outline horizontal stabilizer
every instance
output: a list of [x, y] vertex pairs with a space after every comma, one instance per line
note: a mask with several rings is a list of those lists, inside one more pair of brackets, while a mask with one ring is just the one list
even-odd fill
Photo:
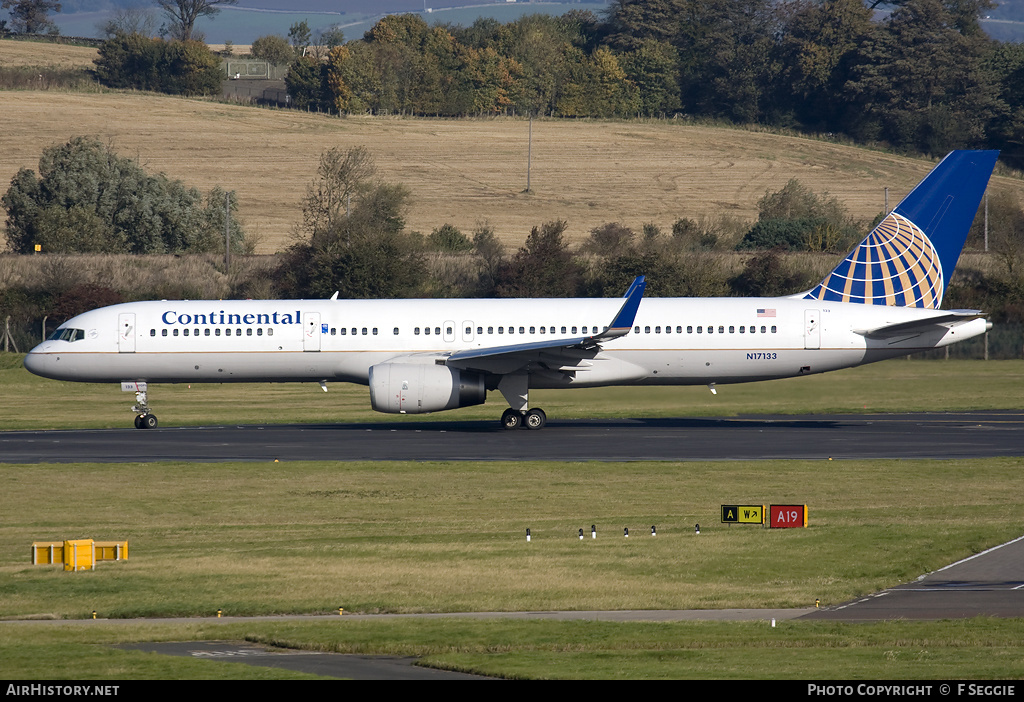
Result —
[[881, 339], [923, 332], [934, 329], [937, 325], [966, 322], [983, 316], [983, 312], [975, 310], [952, 310], [935, 316], [904, 322], [886, 325], [866, 330], [852, 330], [856, 333], [869, 338]]

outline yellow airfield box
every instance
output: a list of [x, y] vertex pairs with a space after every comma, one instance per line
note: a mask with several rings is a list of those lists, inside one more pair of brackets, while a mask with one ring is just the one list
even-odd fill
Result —
[[91, 570], [95, 568], [95, 542], [91, 539], [81, 539], [79, 540], [69, 540], [64, 542], [64, 570], [68, 571]]
[[32, 547], [32, 565], [63, 563], [63, 550], [64, 542], [33, 542]]
[[[83, 569], [78, 567], [69, 567], [70, 559], [84, 563], [84, 550], [75, 554], [70, 554], [68, 550], [68, 544], [77, 544], [76, 548], [83, 549], [92, 544], [91, 554], [92, 562], [110, 560], [119, 561], [128, 559], [128, 541], [109, 541], [78, 540], [58, 542], [32, 542], [32, 565], [65, 564], [65, 570], [78, 570]], [[84, 567], [92, 569], [93, 565], [88, 565]]]
[[112, 560], [119, 561], [128, 559], [128, 540], [122, 541], [95, 541], [95, 557], [97, 561]]

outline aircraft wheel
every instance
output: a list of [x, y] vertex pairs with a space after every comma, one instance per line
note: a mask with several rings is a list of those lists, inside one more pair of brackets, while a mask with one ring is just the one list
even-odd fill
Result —
[[501, 420], [501, 424], [504, 429], [517, 429], [521, 427], [523, 423], [523, 414], [519, 411], [508, 407], [502, 415]]
[[524, 424], [527, 429], [536, 430], [543, 428], [546, 424], [546, 415], [542, 409], [535, 408], [528, 411], [524, 418]]
[[158, 422], [156, 416], [151, 414], [146, 414], [141, 417], [141, 427], [145, 429], [152, 429], [158, 427]]
[[142, 421], [142, 415], [136, 415], [134, 421], [134, 425], [136, 429], [141, 429], [143, 428]]

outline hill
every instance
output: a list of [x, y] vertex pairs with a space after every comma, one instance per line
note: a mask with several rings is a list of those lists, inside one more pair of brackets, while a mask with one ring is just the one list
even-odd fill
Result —
[[[80, 94], [12, 90], [3, 94], [5, 127], [0, 133], [0, 182], [4, 187], [21, 167], [36, 169], [43, 148], [81, 134], [95, 135], [152, 171], [160, 171], [205, 191], [216, 185], [238, 192], [243, 222], [260, 241], [258, 251], [265, 254], [287, 246], [300, 215], [300, 203], [323, 149], [366, 145], [376, 157], [382, 179], [407, 184], [414, 198], [407, 226], [425, 234], [448, 222], [469, 233], [478, 223], [489, 222], [506, 245], [519, 246], [533, 226], [554, 219], [567, 219], [570, 239], [578, 241], [602, 223], [618, 221], [637, 230], [650, 221], [667, 232], [678, 218], [728, 215], [753, 221], [758, 199], [795, 177], [815, 191], [836, 195], [856, 218], [870, 219], [883, 209], [886, 186], [893, 206], [928, 170], [932, 163], [815, 139], [668, 121], [641, 122], [546, 120], [534, 121], [531, 192], [525, 193], [529, 123], [523, 119], [455, 120], [335, 117], [134, 93]], [[994, 180], [1024, 200], [1024, 182], [999, 176]]]

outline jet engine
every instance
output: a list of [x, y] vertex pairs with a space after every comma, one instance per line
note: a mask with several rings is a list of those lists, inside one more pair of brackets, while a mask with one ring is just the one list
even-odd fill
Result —
[[483, 375], [441, 365], [406, 363], [383, 363], [372, 366], [369, 370], [369, 384], [372, 409], [379, 412], [418, 414], [452, 409], [481, 404], [485, 401], [486, 391]]

